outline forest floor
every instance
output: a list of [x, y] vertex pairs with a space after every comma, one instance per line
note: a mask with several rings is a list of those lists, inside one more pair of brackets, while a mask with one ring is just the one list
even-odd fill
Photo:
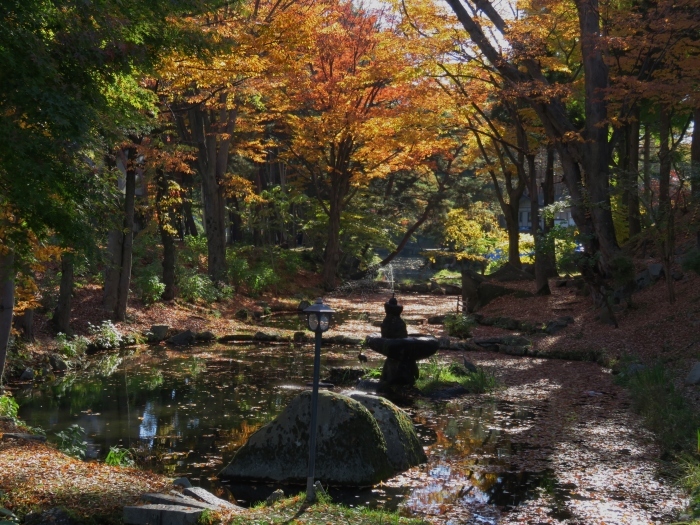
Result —
[[[551, 487], [518, 506], [498, 511], [491, 523], [629, 524], [670, 523], [678, 519], [689, 501], [660, 457], [656, 439], [643, 425], [642, 418], [633, 412], [628, 391], [616, 383], [610, 369], [591, 362], [511, 356], [488, 351], [470, 352], [440, 350], [440, 359], [461, 361], [464, 357], [495, 374], [501, 386], [487, 396], [523, 406], [534, 416], [511, 437], [516, 451], [511, 457], [512, 471], [549, 472], [553, 480]], [[678, 301], [669, 305], [664, 280], [634, 295], [634, 306], [618, 314], [619, 328], [600, 323], [590, 298], [576, 296], [573, 288], [552, 286], [552, 296], [518, 299], [503, 297], [486, 306], [480, 314], [543, 322], [563, 316], [572, 316], [575, 322], [556, 335], [532, 335], [533, 347], [540, 350], [562, 349], [587, 355], [591, 350], [604, 353], [608, 363], [624, 360], [663, 365], [687, 400], [697, 409], [700, 399], [699, 387], [682, 384], [693, 362], [700, 359], [700, 277], [689, 272], [675, 284]], [[46, 444], [10, 440], [0, 441], [0, 505], [25, 511], [32, 507], [65, 506], [83, 516], [99, 512], [116, 512], [121, 505], [134, 503], [136, 493], [162, 489], [168, 479], [145, 472], [71, 460]], [[295, 309], [299, 298], [280, 300], [268, 296], [257, 300], [239, 297], [227, 303], [210, 305], [158, 304], [146, 309], [135, 303], [129, 310], [129, 321], [116, 326], [124, 332], [144, 333], [153, 324], [168, 324], [179, 329], [210, 330], [219, 335], [258, 331], [284, 333], [289, 331], [233, 319], [238, 309], [262, 310], [262, 301], [273, 310]], [[379, 330], [371, 323], [381, 319], [388, 292], [326, 296], [327, 303], [345, 315], [342, 324], [333, 328], [333, 333], [359, 337]], [[399, 296], [410, 331], [444, 336], [443, 326], [426, 324], [428, 317], [456, 310], [456, 296], [406, 294]], [[467, 497], [442, 502], [423, 517], [433, 523], [480, 523]], [[86, 333], [88, 325], [101, 322], [98, 287], [87, 286], [77, 291], [74, 325], [77, 333]], [[36, 360], [51, 348], [51, 333], [46, 321], [37, 315], [38, 343], [25, 349], [25, 359]], [[477, 326], [472, 333], [476, 337], [518, 333], [490, 326]], [[252, 509], [249, 519], [264, 523], [264, 510]], [[379, 365], [384, 358], [366, 349], [371, 364]], [[466, 406], [480, 401], [480, 396], [466, 396], [460, 400]], [[302, 513], [293, 518], [302, 523], [316, 523]], [[0, 422], [0, 433], [10, 431], [9, 422]], [[530, 289], [534, 283], [526, 282], [511, 286]], [[408, 471], [406, 481], [417, 475], [417, 471]]]

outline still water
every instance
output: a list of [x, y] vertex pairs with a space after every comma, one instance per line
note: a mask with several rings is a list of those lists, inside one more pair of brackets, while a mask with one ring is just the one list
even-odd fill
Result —
[[[135, 449], [147, 468], [173, 476], [186, 476], [196, 485], [219, 491], [223, 488], [244, 505], [265, 498], [275, 487], [267, 485], [232, 486], [221, 482], [216, 476], [251, 434], [282, 411], [286, 404], [305, 387], [313, 372], [313, 347], [284, 346], [229, 346], [218, 345], [175, 351], [159, 347], [141, 348], [121, 356], [106, 356], [86, 371], [66, 374], [53, 382], [17, 392], [21, 418], [31, 426], [45, 428], [49, 440], [74, 423], [86, 429], [89, 458], [102, 459], [114, 445]], [[477, 523], [496, 523], [498, 511], [530, 497], [540, 484], [544, 474], [509, 472], [509, 460], [512, 450], [507, 432], [533, 417], [524, 407], [484, 400], [472, 405], [463, 398], [452, 402], [423, 400], [402, 402], [413, 418], [429, 456], [429, 461], [375, 488], [359, 490], [330, 490], [334, 500], [353, 505], [400, 509], [403, 514], [442, 514], [450, 507], [465, 506], [479, 510]], [[324, 348], [322, 366], [326, 369], [335, 366], [356, 365], [357, 349]], [[302, 489], [295, 487], [284, 491], [295, 493]]]

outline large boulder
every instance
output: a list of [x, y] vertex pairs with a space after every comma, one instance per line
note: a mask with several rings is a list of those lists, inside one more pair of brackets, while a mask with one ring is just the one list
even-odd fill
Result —
[[392, 466], [397, 471], [403, 471], [413, 466], [426, 462], [427, 458], [411, 420], [405, 412], [387, 400], [383, 398], [362, 393], [354, 393], [350, 397], [363, 405], [373, 416], [376, 420], [387, 444], [388, 456]]
[[[386, 442], [376, 420], [363, 405], [349, 397], [329, 392], [319, 392], [316, 463], [314, 476], [324, 483], [351, 486], [362, 486], [371, 485], [390, 477], [394, 472], [388, 456]], [[221, 477], [242, 481], [304, 482], [307, 475], [309, 448], [309, 430], [311, 415], [311, 392], [304, 392], [295, 398], [276, 419], [259, 429], [236, 454], [231, 462], [221, 473]]]

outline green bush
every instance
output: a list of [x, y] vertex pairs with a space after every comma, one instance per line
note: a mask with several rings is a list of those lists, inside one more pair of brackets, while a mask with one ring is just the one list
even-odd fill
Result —
[[114, 466], [129, 467], [134, 465], [134, 461], [130, 450], [119, 446], [112, 446], [105, 460], [105, 464], [110, 466]]
[[57, 352], [65, 357], [71, 358], [82, 357], [85, 353], [90, 340], [83, 336], [78, 336], [70, 338], [65, 334], [59, 332], [56, 337], [57, 348]]
[[185, 300], [191, 302], [195, 302], [199, 300], [209, 303], [215, 302], [218, 298], [218, 292], [214, 284], [208, 276], [193, 272], [188, 272], [180, 278], [179, 285], [179, 292], [181, 297]]
[[77, 424], [73, 424], [67, 429], [55, 434], [58, 439], [57, 446], [62, 452], [70, 456], [80, 459], [84, 459], [87, 449], [87, 443], [84, 438], [85, 434], [85, 430]]
[[141, 300], [147, 306], [155, 303], [159, 301], [166, 287], [158, 275], [150, 274], [152, 275], [145, 275], [135, 281], [135, 285]]
[[5, 394], [5, 395], [0, 396], [0, 416], [11, 419], [15, 424], [18, 420], [17, 416], [19, 407], [17, 403], [14, 398], [9, 396]]
[[117, 348], [122, 344], [123, 337], [115, 325], [109, 320], [105, 320], [98, 326], [88, 323], [90, 332], [93, 336], [93, 343], [100, 348], [105, 349], [112, 349]]
[[445, 329], [450, 336], [462, 338], [463, 339], [471, 337], [471, 330], [477, 325], [473, 318], [460, 314], [448, 314], [445, 316], [444, 323]]
[[240, 285], [244, 283], [247, 277], [249, 269], [249, 265], [246, 259], [241, 257], [233, 250], [229, 250], [226, 255], [227, 269], [228, 276], [232, 285], [236, 288], [240, 287]]
[[185, 236], [184, 243], [184, 247], [180, 253], [180, 257], [183, 263], [198, 269], [201, 257], [206, 257], [208, 252], [206, 236], [202, 235], [203, 236]]

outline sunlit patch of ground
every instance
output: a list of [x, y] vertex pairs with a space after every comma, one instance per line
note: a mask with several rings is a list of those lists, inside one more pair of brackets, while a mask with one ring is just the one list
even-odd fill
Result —
[[100, 519], [101, 523], [117, 523], [121, 521], [122, 506], [134, 503], [142, 493], [168, 490], [168, 480], [161, 476], [133, 468], [110, 467], [102, 463], [80, 461], [64, 455], [48, 445], [16, 440], [0, 441], [0, 488], [6, 495], [7, 501], [2, 504], [23, 514], [34, 507], [46, 508], [64, 506], [84, 518]]

